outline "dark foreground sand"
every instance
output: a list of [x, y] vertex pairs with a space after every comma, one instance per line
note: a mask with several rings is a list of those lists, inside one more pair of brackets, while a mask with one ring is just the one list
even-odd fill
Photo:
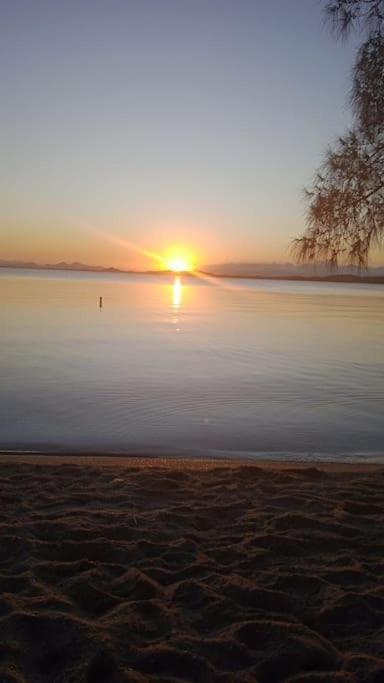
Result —
[[384, 682], [384, 468], [335, 468], [261, 467], [190, 461], [95, 460], [55, 458], [1, 458], [0, 463], [0, 682], [103, 683], [162, 681], [256, 682], [293, 681], [320, 683], [361, 681]]

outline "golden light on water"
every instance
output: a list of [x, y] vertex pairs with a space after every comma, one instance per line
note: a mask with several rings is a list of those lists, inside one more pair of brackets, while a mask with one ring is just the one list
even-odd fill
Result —
[[173, 307], [175, 310], [179, 309], [181, 305], [182, 295], [182, 287], [181, 278], [177, 275], [174, 280], [173, 286], [172, 297]]

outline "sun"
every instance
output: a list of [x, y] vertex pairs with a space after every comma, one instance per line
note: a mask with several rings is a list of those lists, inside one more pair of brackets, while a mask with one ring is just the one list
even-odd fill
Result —
[[176, 258], [169, 261], [169, 267], [173, 272], [178, 273], [188, 271], [190, 270], [190, 264], [183, 258]]
[[186, 251], [181, 252], [173, 251], [165, 258], [167, 266], [172, 272], [179, 273], [186, 272], [190, 272], [194, 270], [194, 266], [192, 258]]

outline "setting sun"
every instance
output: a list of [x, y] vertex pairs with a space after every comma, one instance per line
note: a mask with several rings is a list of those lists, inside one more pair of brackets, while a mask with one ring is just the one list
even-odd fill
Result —
[[170, 270], [176, 273], [187, 272], [194, 270], [194, 266], [193, 261], [191, 256], [188, 252], [184, 251], [174, 250], [166, 256], [165, 261], [169, 269]]
[[169, 263], [169, 268], [174, 272], [181, 272], [188, 271], [191, 269], [190, 264], [188, 264], [186, 260], [182, 258], [178, 258], [171, 260]]

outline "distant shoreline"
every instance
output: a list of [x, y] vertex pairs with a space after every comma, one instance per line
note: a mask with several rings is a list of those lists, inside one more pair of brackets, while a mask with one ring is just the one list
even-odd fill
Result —
[[364, 276], [346, 275], [324, 276], [277, 275], [276, 276], [268, 275], [235, 275], [225, 274], [215, 275], [211, 273], [200, 271], [203, 274], [212, 277], [224, 279], [261, 280], [273, 280], [296, 281], [304, 281], [344, 283], [380, 284], [384, 284], [384, 276]]
[[[384, 276], [362, 276], [350, 274], [328, 275], [321, 276], [293, 275], [244, 275], [225, 273], [217, 274], [207, 271], [202, 271], [178, 273], [180, 275], [187, 275], [190, 277], [198, 277], [200, 272], [204, 276], [221, 279], [256, 280], [272, 280], [281, 281], [347, 283], [360, 284], [384, 284]], [[29, 264], [23, 265], [19, 265], [0, 263], [0, 269], [25, 270], [37, 270], [61, 272], [81, 272], [101, 274], [136, 275], [173, 276], [177, 274], [170, 270], [146, 270], [140, 271], [116, 269], [118, 268], [78, 267]]]

